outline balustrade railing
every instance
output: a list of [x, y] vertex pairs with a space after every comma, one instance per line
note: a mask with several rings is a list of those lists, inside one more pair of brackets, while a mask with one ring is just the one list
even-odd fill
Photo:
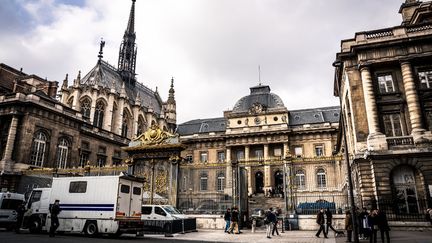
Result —
[[414, 141], [412, 137], [410, 136], [403, 136], [399, 137], [388, 137], [387, 140], [388, 146], [393, 146], [410, 145], [414, 145]]

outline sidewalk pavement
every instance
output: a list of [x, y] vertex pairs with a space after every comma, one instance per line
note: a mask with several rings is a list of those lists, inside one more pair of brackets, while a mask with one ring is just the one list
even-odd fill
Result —
[[[168, 239], [173, 241], [180, 240], [203, 242], [229, 242], [244, 243], [279, 242], [317, 243], [343, 243], [347, 240], [346, 236], [336, 237], [336, 239], [332, 231], [329, 234], [329, 238], [325, 239], [321, 234], [320, 238], [315, 237], [316, 231], [285, 231], [285, 233], [280, 233], [280, 236], [274, 236], [270, 239], [266, 238], [266, 232], [261, 230], [254, 233], [249, 230], [243, 230], [241, 234], [229, 234], [225, 233], [221, 230], [200, 230], [197, 232], [182, 234], [176, 234], [171, 238], [166, 238], [162, 235], [145, 235], [144, 239]], [[393, 231], [390, 231], [391, 243], [398, 243], [407, 242], [412, 243], [428, 243], [432, 242], [432, 231]], [[378, 231], [377, 241], [378, 243], [382, 242]], [[360, 243], [368, 243], [368, 240], [361, 240]]]

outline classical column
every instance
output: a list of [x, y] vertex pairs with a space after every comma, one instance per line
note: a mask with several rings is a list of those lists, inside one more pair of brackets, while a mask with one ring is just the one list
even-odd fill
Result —
[[[267, 190], [267, 189], [271, 189], [272, 185], [271, 184], [271, 169], [270, 165], [265, 165], [264, 168], [264, 189]], [[264, 144], [264, 159], [265, 163], [268, 163], [269, 161], [269, 146], [268, 144]]]
[[401, 67], [406, 98], [409, 114], [410, 119], [411, 123], [412, 133], [416, 133], [425, 131], [422, 126], [421, 115], [421, 111], [418, 97], [415, 86], [412, 69], [410, 63], [406, 61], [401, 63]]
[[370, 71], [368, 67], [363, 67], [360, 69], [363, 88], [364, 98], [365, 102], [367, 119], [368, 123], [369, 131], [369, 136], [372, 136], [376, 134], [380, 134], [379, 124], [378, 119], [378, 115], [375, 97], [374, 92], [371, 75]]
[[366, 109], [366, 116], [368, 124], [369, 130], [369, 134], [367, 140], [367, 146], [369, 151], [388, 150], [388, 145], [386, 140], [386, 136], [380, 132], [377, 107], [375, 97], [372, 81], [371, 75], [370, 71], [368, 67], [362, 67], [360, 70], [361, 74], [362, 84], [363, 88], [364, 98]]
[[7, 171], [11, 171], [13, 170], [12, 161], [12, 155], [14, 148], [15, 141], [16, 137], [16, 133], [18, 124], [18, 116], [14, 115], [11, 120], [7, 139], [7, 143], [5, 149], [4, 156], [0, 164], [1, 166], [1, 170]]
[[[248, 182], [248, 195], [251, 195], [253, 193], [252, 186], [252, 170], [251, 166], [246, 166], [245, 169], [247, 170]], [[245, 159], [246, 163], [249, 163], [250, 159], [250, 147], [251, 146], [247, 145], [245, 147]]]
[[231, 150], [230, 148], [226, 148], [226, 186], [224, 190], [225, 194], [232, 195], [232, 174], [231, 154]]

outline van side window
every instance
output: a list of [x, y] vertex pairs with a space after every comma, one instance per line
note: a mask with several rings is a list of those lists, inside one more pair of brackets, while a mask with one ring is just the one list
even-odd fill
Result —
[[137, 187], [133, 187], [133, 194], [136, 195], [141, 195], [141, 188]]
[[127, 195], [130, 191], [130, 186], [126, 185], [121, 185], [120, 191], [123, 193], [127, 193]]
[[161, 207], [155, 207], [155, 213], [159, 215], [166, 216], [166, 214]]
[[85, 193], [86, 191], [87, 185], [87, 181], [73, 181], [75, 182], [70, 182], [69, 191], [69, 193]]
[[145, 215], [150, 215], [152, 211], [152, 207], [145, 206], [143, 207], [142, 208], [142, 214]]

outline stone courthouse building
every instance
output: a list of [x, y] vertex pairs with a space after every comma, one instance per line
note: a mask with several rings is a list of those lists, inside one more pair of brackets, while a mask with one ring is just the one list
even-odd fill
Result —
[[[335, 202], [339, 207], [346, 206], [345, 181], [344, 170], [339, 157], [332, 154], [338, 136], [339, 107], [328, 107], [298, 110], [288, 110], [280, 97], [271, 91], [269, 86], [261, 84], [250, 88], [250, 94], [239, 99], [231, 110], [223, 112], [223, 117], [192, 120], [178, 125], [177, 131], [180, 135], [180, 140], [187, 147], [181, 154], [187, 160], [180, 166], [178, 199], [180, 209], [208, 212], [221, 212], [225, 207], [249, 200], [257, 205], [250, 205], [250, 209], [272, 206], [285, 208], [282, 193], [285, 183], [292, 191], [289, 204], [295, 206], [303, 202]], [[268, 201], [263, 195], [272, 189], [274, 196], [281, 198]], [[284, 171], [287, 175], [284, 180]]]
[[341, 41], [341, 51], [337, 54], [334, 89], [336, 96], [340, 97], [349, 151], [357, 205], [384, 209], [394, 218], [421, 218], [427, 206], [431, 207], [432, 179], [432, 15], [432, 2], [408, 0], [398, 9], [403, 19], [401, 25], [383, 29], [359, 32], [351, 39]]
[[[53, 168], [57, 170], [84, 167], [89, 160], [91, 166], [100, 167], [120, 165], [125, 155], [121, 148], [128, 145], [129, 141], [146, 130], [152, 125], [157, 125], [166, 131], [173, 132], [176, 126], [176, 102], [174, 98], [174, 88], [172, 79], [167, 101], [163, 101], [158, 92], [150, 89], [136, 80], [136, 52], [134, 23], [135, 13], [135, 0], [132, 3], [129, 19], [120, 49], [117, 68], [110, 65], [102, 59], [104, 42], [101, 42], [101, 46], [95, 67], [82, 77], [80, 71], [70, 85], [67, 74], [60, 89], [57, 81], [48, 81], [35, 75], [30, 75], [0, 63], [0, 153], [1, 157], [0, 170], [0, 188], [4, 190], [16, 190], [17, 182], [22, 170], [30, 168]], [[59, 87], [60, 98], [56, 97]]]

